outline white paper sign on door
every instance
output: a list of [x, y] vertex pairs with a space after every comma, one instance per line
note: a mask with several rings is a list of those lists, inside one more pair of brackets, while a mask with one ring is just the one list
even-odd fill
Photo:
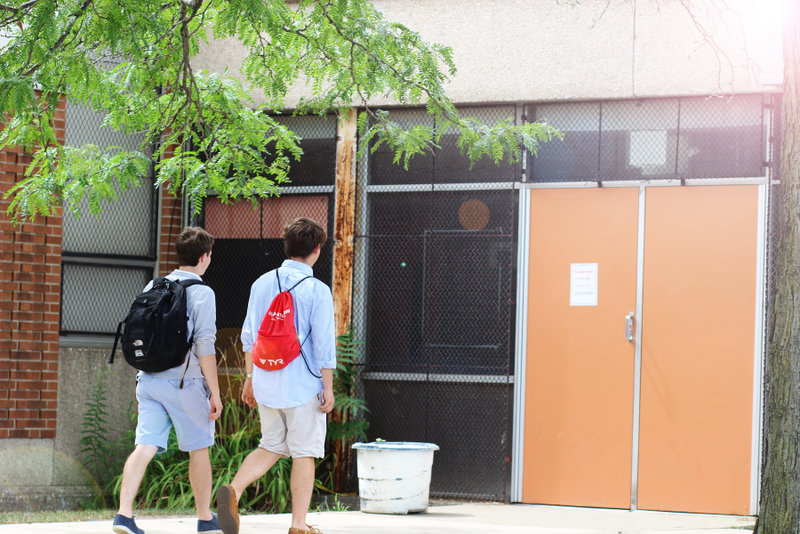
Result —
[[574, 263], [570, 265], [570, 306], [597, 306], [598, 280], [598, 263]]

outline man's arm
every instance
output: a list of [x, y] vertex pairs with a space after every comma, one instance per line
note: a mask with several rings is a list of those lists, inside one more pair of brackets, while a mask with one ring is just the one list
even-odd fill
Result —
[[328, 413], [333, 409], [335, 402], [333, 387], [333, 378], [336, 366], [336, 343], [334, 319], [333, 299], [329, 288], [321, 283], [317, 284], [311, 317], [311, 334], [313, 342], [314, 361], [320, 370], [321, 378], [323, 385], [323, 401], [319, 409], [324, 413]]
[[252, 356], [251, 352], [245, 352], [245, 372], [246, 376], [243, 385], [241, 398], [248, 406], [255, 407], [256, 403], [253, 390], [252, 377], [253, 369]]
[[328, 413], [332, 411], [335, 403], [335, 399], [333, 389], [333, 369], [327, 368], [321, 368], [321, 375], [324, 389], [323, 390], [323, 403], [321, 404], [319, 409], [324, 413]]
[[213, 354], [197, 357], [204, 377], [208, 385], [211, 395], [210, 401], [211, 403], [211, 411], [208, 419], [215, 420], [221, 415], [222, 407], [217, 371], [216, 356]]
[[215, 343], [216, 335], [216, 309], [215, 296], [212, 290], [206, 287], [200, 287], [196, 294], [196, 300], [192, 308], [195, 314], [194, 337], [194, 349], [204, 377], [211, 393], [211, 409], [208, 419], [215, 420], [221, 415], [222, 405], [217, 372]]

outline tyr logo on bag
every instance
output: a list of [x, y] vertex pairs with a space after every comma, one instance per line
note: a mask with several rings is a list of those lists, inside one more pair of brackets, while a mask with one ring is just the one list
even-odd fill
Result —
[[285, 291], [281, 290], [280, 279], [276, 268], [276, 275], [278, 279], [279, 293], [273, 300], [263, 319], [258, 331], [258, 335], [252, 349], [252, 360], [255, 366], [265, 370], [279, 370], [284, 368], [296, 358], [301, 352], [301, 345], [298, 339], [294, 318], [294, 305], [291, 291], [310, 276], [303, 278], [293, 286]]

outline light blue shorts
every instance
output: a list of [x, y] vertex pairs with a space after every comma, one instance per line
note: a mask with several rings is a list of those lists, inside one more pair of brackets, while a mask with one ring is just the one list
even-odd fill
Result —
[[137, 379], [136, 397], [138, 402], [138, 419], [135, 444], [144, 444], [157, 446], [160, 453], [167, 449], [170, 428], [174, 425], [180, 450], [188, 452], [209, 447], [214, 443], [215, 422], [208, 417], [210, 412], [210, 393], [204, 378], [188, 378], [184, 380], [183, 389], [179, 388], [180, 380], [156, 378], [146, 375], [140, 375]]

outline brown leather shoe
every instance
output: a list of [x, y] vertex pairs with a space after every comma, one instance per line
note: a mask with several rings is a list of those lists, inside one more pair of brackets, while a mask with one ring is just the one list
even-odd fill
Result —
[[306, 524], [307, 529], [290, 528], [288, 534], [322, 534], [322, 532], [314, 527]]
[[217, 504], [218, 521], [221, 529], [224, 534], [238, 534], [239, 528], [238, 502], [235, 490], [229, 483], [218, 488], [216, 496]]

